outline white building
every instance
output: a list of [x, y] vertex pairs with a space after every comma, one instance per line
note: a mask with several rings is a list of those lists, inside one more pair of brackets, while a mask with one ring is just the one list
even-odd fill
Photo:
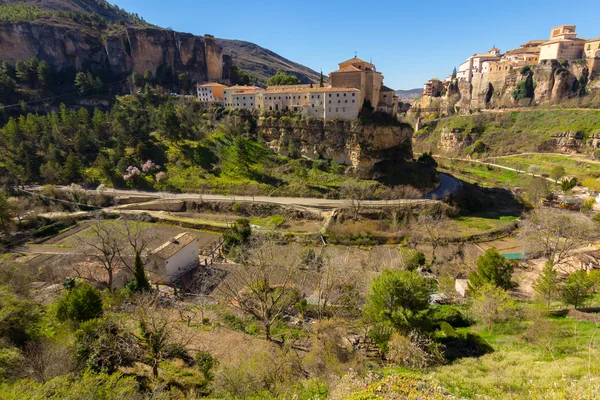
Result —
[[229, 87], [219, 83], [205, 83], [197, 86], [197, 97], [200, 102], [212, 102], [216, 103], [223, 104], [224, 101], [223, 96], [223, 90]]
[[153, 283], [158, 284], [170, 284], [175, 282], [181, 276], [197, 267], [199, 263], [199, 238], [191, 232], [185, 232], [176, 236], [172, 239], [157, 248], [150, 254], [148, 262], [149, 270]]
[[457, 73], [457, 79], [461, 80], [465, 80], [471, 82], [474, 73], [483, 73], [483, 63], [487, 61], [499, 61], [501, 58], [500, 50], [494, 46], [487, 54], [475, 54], [467, 59], [466, 61], [459, 66]]
[[[359, 104], [360, 90], [352, 88], [312, 87], [308, 85], [302, 87], [298, 86], [287, 88], [283, 86], [270, 87], [257, 98], [258, 104], [256, 108], [268, 111], [289, 111], [298, 112], [305, 116], [310, 116], [315, 118], [330, 119], [338, 118], [343, 119], [353, 119], [357, 118], [361, 105]], [[262, 97], [262, 105], [260, 100]]]
[[232, 108], [234, 107], [233, 100], [232, 95], [247, 92], [252, 92], [260, 90], [261, 88], [254, 86], [241, 86], [237, 85], [223, 89], [223, 106]]

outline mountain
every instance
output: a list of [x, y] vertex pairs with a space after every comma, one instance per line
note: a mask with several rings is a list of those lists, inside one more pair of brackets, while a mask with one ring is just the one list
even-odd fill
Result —
[[[130, 13], [104, 0], [0, 0], [0, 59], [13, 62], [35, 56], [46, 61], [58, 70], [87, 67], [93, 70], [108, 65], [114, 75], [122, 75], [132, 70], [140, 73], [147, 69], [163, 73], [167, 68], [175, 78], [180, 73], [187, 73], [194, 82], [212, 79], [219, 74], [211, 74], [209, 70], [223, 69], [223, 77], [227, 79], [232, 64], [263, 81], [280, 71], [297, 76], [303, 83], [318, 82], [320, 76], [317, 72], [255, 44], [238, 40], [215, 39], [208, 35], [204, 37], [181, 33], [151, 25], [135, 14]], [[225, 55], [223, 65], [211, 65], [210, 57]]]
[[111, 22], [115, 23], [121, 21], [128, 25], [150, 25], [137, 15], [129, 13], [115, 5], [113, 5], [104, 0], [0, 0], [0, 5], [10, 4], [28, 7], [34, 7], [52, 14], [63, 12], [70, 12], [84, 14], [95, 14]]
[[414, 88], [416, 89], [404, 90], [397, 90], [396, 93], [400, 100], [403, 101], [412, 101], [419, 97], [422, 94], [423, 90], [422, 88]]
[[298, 77], [302, 83], [319, 82], [320, 77], [319, 73], [309, 68], [289, 60], [269, 50], [252, 43], [239, 40], [217, 39], [217, 43], [223, 47], [225, 54], [231, 55], [234, 64], [254, 76], [261, 80], [265, 80], [274, 75], [279, 70]]

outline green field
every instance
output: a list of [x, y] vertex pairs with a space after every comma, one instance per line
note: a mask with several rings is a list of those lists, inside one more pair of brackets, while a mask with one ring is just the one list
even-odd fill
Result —
[[491, 162], [509, 167], [527, 171], [534, 165], [539, 173], [546, 176], [549, 176], [553, 167], [558, 166], [562, 166], [565, 170], [567, 176], [575, 176], [579, 182], [583, 182], [587, 178], [600, 178], [600, 163], [596, 162], [580, 157], [566, 155], [550, 154], [529, 154], [527, 155], [510, 156], [493, 158]]
[[477, 183], [482, 186], [491, 187], [504, 187], [508, 188], [521, 187], [525, 187], [530, 184], [532, 177], [528, 175], [495, 167], [473, 162], [456, 160], [438, 159], [438, 169], [442, 172], [447, 172], [469, 183]]

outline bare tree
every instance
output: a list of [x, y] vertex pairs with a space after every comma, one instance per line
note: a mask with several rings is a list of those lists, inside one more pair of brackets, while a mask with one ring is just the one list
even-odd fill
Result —
[[436, 260], [436, 250], [442, 243], [441, 239], [442, 235], [442, 229], [445, 223], [443, 214], [440, 212], [435, 213], [423, 213], [419, 215], [418, 220], [418, 224], [423, 227], [427, 236], [432, 247], [432, 259], [431, 263], [434, 264]]
[[55, 377], [68, 374], [74, 370], [75, 364], [73, 357], [73, 350], [70, 345], [62, 342], [54, 342], [47, 338], [43, 338], [38, 340], [28, 342], [25, 348], [26, 363], [30, 370], [33, 378], [40, 382], [46, 382]]
[[143, 225], [140, 221], [125, 220], [117, 222], [110, 221], [106, 222], [98, 221], [89, 229], [90, 234], [76, 236], [78, 241], [82, 245], [84, 254], [95, 261], [90, 271], [85, 271], [83, 266], [76, 268], [81, 277], [95, 276], [94, 270], [99, 267], [105, 271], [107, 276], [107, 286], [112, 290], [115, 271], [121, 268], [126, 268], [132, 275], [135, 270], [135, 254], [139, 253], [144, 264], [148, 255], [148, 245], [150, 241], [149, 235], [145, 234]]
[[[117, 224], [110, 222], [105, 223], [99, 222], [89, 228], [90, 235], [76, 235], [78, 241], [83, 247], [84, 254], [94, 260], [96, 265], [105, 271], [107, 276], [106, 284], [110, 291], [113, 289], [113, 281], [115, 272], [121, 265], [121, 259], [120, 255], [123, 253], [124, 239], [122, 233]], [[87, 273], [83, 273], [79, 270], [80, 275], [87, 275]]]
[[531, 252], [540, 254], [558, 266], [565, 263], [573, 254], [577, 248], [582, 247], [597, 237], [597, 229], [593, 222], [584, 215], [566, 211], [546, 208], [539, 208], [529, 213], [522, 224], [521, 237], [528, 245]]
[[350, 181], [341, 185], [340, 190], [340, 196], [345, 199], [350, 209], [353, 210], [354, 218], [357, 220], [362, 209], [364, 200], [374, 199], [377, 184], [375, 182], [357, 181]]
[[298, 288], [301, 282], [297, 263], [288, 251], [284, 251], [281, 247], [269, 240], [260, 241], [256, 239], [250, 242], [249, 248], [242, 249], [238, 257], [241, 261], [231, 272], [220, 287], [222, 293], [230, 304], [247, 314], [256, 318], [263, 324], [266, 339], [272, 341], [271, 328], [274, 322], [282, 316], [297, 300], [299, 296]]
[[123, 224], [122, 237], [124, 244], [119, 251], [119, 258], [123, 266], [128, 269], [132, 274], [135, 270], [135, 261], [134, 263], [135, 254], [140, 254], [143, 263], [146, 264], [147, 258], [149, 254], [148, 246], [151, 240], [150, 236], [145, 233], [143, 224], [137, 220], [125, 220]]
[[163, 361], [168, 359], [186, 357], [186, 348], [191, 342], [195, 336], [189, 330], [185, 329], [178, 318], [166, 310], [161, 308], [157, 303], [157, 298], [151, 295], [148, 295], [141, 300], [135, 314], [135, 318], [138, 324], [138, 333], [131, 333], [137, 343], [141, 357], [140, 361], [152, 368], [153, 377], [158, 379], [159, 371], [159, 364]]

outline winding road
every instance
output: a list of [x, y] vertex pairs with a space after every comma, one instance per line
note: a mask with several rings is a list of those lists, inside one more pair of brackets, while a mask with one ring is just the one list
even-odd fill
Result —
[[[150, 201], [202, 201], [225, 202], [243, 202], [273, 204], [291, 206], [311, 207], [322, 209], [338, 208], [347, 206], [349, 200], [343, 199], [310, 198], [294, 197], [248, 196], [217, 195], [211, 194], [185, 193], [150, 192], [134, 190], [107, 189], [102, 192], [106, 195], [121, 197], [135, 197], [146, 198]], [[373, 200], [360, 201], [363, 206], [374, 207], [387, 207], [405, 204], [417, 204], [442, 199], [448, 195], [457, 193], [463, 185], [460, 181], [450, 175], [440, 173], [440, 186], [435, 190], [429, 193], [422, 199]], [[26, 186], [24, 190], [33, 194], [41, 189], [41, 186]], [[55, 186], [62, 190], [69, 190], [69, 186]], [[89, 192], [97, 193], [91, 189], [83, 189]]]

